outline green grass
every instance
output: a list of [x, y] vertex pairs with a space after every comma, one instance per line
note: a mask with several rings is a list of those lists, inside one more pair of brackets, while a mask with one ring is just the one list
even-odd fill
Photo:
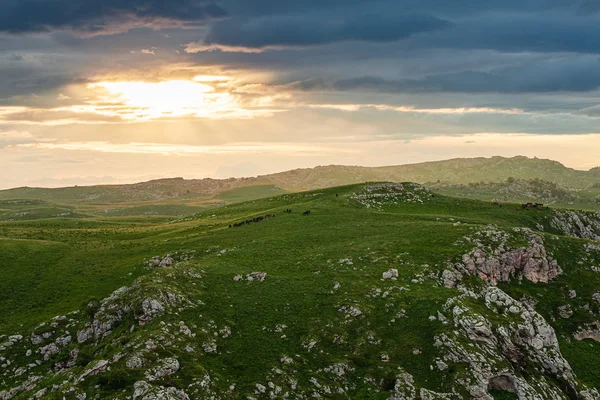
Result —
[[[365, 186], [353, 185], [303, 193], [289, 193], [263, 199], [274, 187], [238, 189], [225, 193], [221, 199], [226, 202], [242, 199], [251, 200], [208, 210], [177, 219], [162, 216], [128, 217], [129, 213], [99, 217], [0, 222], [0, 335], [29, 331], [42, 322], [77, 309], [93, 298], [100, 299], [143, 275], [167, 280], [168, 270], [150, 271], [142, 263], [154, 256], [180, 252], [194, 252], [195, 257], [185, 265], [201, 273], [201, 284], [182, 279], [175, 281], [203, 306], [163, 317], [162, 322], [198, 324], [198, 336], [190, 340], [196, 349], [211, 336], [199, 330], [210, 325], [232, 327], [232, 337], [219, 341], [220, 353], [199, 358], [175, 346], [162, 356], [177, 356], [182, 368], [172, 383], [184, 385], [207, 370], [224, 382], [237, 382], [237, 393], [252, 393], [256, 382], [266, 383], [265, 377], [284, 355], [298, 358], [300, 384], [307, 387], [315, 374], [322, 380], [333, 379], [324, 374], [309, 372], [341, 361], [355, 368], [350, 375], [359, 383], [350, 398], [387, 398], [388, 392], [371, 393], [362, 382], [365, 376], [377, 382], [391, 381], [400, 367], [413, 375], [417, 386], [443, 392], [451, 390], [450, 374], [432, 373], [430, 366], [440, 354], [432, 344], [435, 335], [448, 328], [430, 320], [457, 291], [437, 285], [438, 274], [472, 247], [459, 240], [490, 223], [508, 231], [515, 227], [547, 227], [551, 211], [518, 211], [515, 204], [499, 207], [486, 202], [435, 195], [422, 203], [388, 202], [369, 208], [355, 199]], [[502, 288], [516, 298], [526, 294], [539, 300], [538, 311], [550, 321], [569, 288], [577, 288], [579, 295], [574, 304], [583, 305], [598, 286], [598, 277], [577, 261], [583, 257], [584, 240], [546, 235], [547, 244], [566, 272], [549, 285], [527, 283], [502, 284]], [[598, 343], [566, 341], [579, 324], [591, 320], [581, 311], [571, 320], [551, 322], [558, 331], [564, 353], [582, 382], [600, 387], [600, 368], [592, 368], [600, 357]], [[90, 379], [90, 396], [98, 383], [104, 399], [141, 378], [137, 372], [125, 371], [120, 363], [108, 375]], [[115, 336], [127, 341], [161, 327], [157, 321], [130, 334], [126, 325]], [[255, 271], [268, 272], [265, 282], [234, 282], [233, 276]], [[108, 358], [119, 343], [103, 341], [91, 356]], [[360, 318], [345, 320], [339, 308], [356, 305], [363, 314]], [[228, 225], [274, 212], [275, 217], [233, 229]], [[380, 280], [383, 272], [396, 267], [400, 275], [397, 282]], [[318, 342], [309, 352], [301, 344], [314, 338]], [[514, 398], [504, 393], [494, 393], [494, 398]], [[376, 289], [389, 292], [386, 296], [374, 295]], [[281, 333], [275, 328], [281, 324], [288, 326]], [[380, 360], [383, 353], [388, 354], [390, 362]], [[334, 282], [342, 285], [334, 292]]]
[[244, 187], [223, 192], [216, 196], [215, 199], [219, 199], [229, 203], [234, 203], [254, 200], [278, 195], [286, 193], [286, 191], [278, 187], [270, 185], [261, 185], [257, 186]]

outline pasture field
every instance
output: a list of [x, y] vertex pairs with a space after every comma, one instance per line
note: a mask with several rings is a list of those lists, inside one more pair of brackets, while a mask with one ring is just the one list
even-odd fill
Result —
[[[409, 372], [416, 386], [445, 393], [452, 389], [453, 376], [459, 376], [466, 367], [458, 362], [443, 374], [432, 370], [442, 351], [433, 345], [435, 337], [453, 328], [442, 323], [438, 313], [448, 314], [445, 304], [460, 291], [440, 284], [443, 272], [473, 248], [472, 237], [489, 230], [507, 232], [506, 247], [527, 246], [527, 238], [513, 228], [528, 228], [543, 238], [547, 250], [562, 266], [562, 274], [547, 284], [516, 280], [499, 284], [500, 288], [515, 299], [534, 298], [537, 310], [556, 330], [561, 349], [581, 384], [600, 388], [600, 343], [592, 340], [573, 340], [573, 334], [585, 324], [593, 322], [598, 308], [591, 300], [600, 283], [600, 272], [591, 267], [600, 266], [600, 252], [588, 252], [590, 240], [566, 236], [553, 224], [554, 210], [517, 211], [517, 204], [494, 205], [488, 202], [443, 196], [416, 185], [361, 184], [261, 198], [265, 191], [279, 193], [275, 187], [240, 189], [220, 195], [222, 201], [251, 200], [207, 209], [184, 208], [156, 213], [92, 212], [48, 217], [39, 210], [37, 219], [11, 218], [0, 222], [0, 334], [28, 336], [44, 322], [90, 306], [124, 285], [170, 285], [196, 305], [170, 312], [142, 327], [126, 318], [107, 339], [98, 340], [79, 352], [88, 358], [74, 367], [79, 375], [95, 360], [115, 358], [112, 375], [100, 374], [72, 386], [103, 399], [132, 394], [132, 383], [144, 379], [143, 367], [127, 368], [115, 357], [121, 345], [147, 341], [164, 326], [187, 326], [198, 335], [163, 342], [154, 357], [176, 357], [180, 366], [178, 374], [160, 378], [157, 382], [196, 393], [192, 398], [204, 398], [206, 386], [226, 399], [264, 394], [256, 385], [287, 375], [310, 393], [313, 378], [325, 385], [345, 388], [329, 398], [388, 398], [399, 370]], [[48, 202], [28, 204], [0, 204], [0, 213], [11, 213], [16, 208], [46, 209], [55, 207]], [[173, 266], [148, 268], [148, 259], [173, 257]], [[5, 376], [0, 381], [0, 392], [17, 384], [18, 378]], [[37, 388], [48, 387], [65, 377], [44, 376]], [[338, 364], [348, 367], [336, 378], [323, 368]], [[569, 319], [559, 317], [558, 308], [568, 303], [574, 312]], [[229, 225], [269, 214], [275, 216], [233, 228]], [[482, 288], [482, 280], [467, 276], [464, 285]], [[393, 280], [382, 280], [382, 273], [397, 268], [398, 276]], [[264, 281], [245, 279], [251, 272], [266, 272]], [[43, 361], [41, 368], [50, 368], [64, 352]], [[191, 385], [206, 374], [212, 378], [209, 386]], [[278, 375], [283, 357], [290, 357], [294, 363]], [[473, 310], [483, 310], [482, 300], [472, 300]], [[205, 350], [211, 339], [218, 345], [216, 352]], [[511, 398], [508, 392], [491, 392], [497, 398]], [[575, 299], [567, 295], [572, 288], [578, 291]], [[349, 386], [344, 379], [353, 377], [355, 384]], [[184, 344], [195, 351], [183, 351]], [[194, 211], [181, 217], [178, 212]]]

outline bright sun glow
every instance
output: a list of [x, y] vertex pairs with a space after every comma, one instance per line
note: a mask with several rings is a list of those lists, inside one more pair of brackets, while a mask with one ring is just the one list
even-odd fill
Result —
[[[252, 116], [251, 112], [242, 108], [233, 95], [225, 91], [219, 91], [207, 83], [224, 80], [220, 77], [207, 77], [199, 77], [193, 80], [176, 80], [157, 82], [100, 82], [89, 85], [90, 89], [103, 89], [108, 93], [101, 96], [102, 102], [89, 107], [108, 116], [117, 116], [131, 120], [163, 119], [185, 117], [216, 118], [236, 116], [245, 117]], [[89, 111], [88, 107], [84, 107], [80, 111]]]

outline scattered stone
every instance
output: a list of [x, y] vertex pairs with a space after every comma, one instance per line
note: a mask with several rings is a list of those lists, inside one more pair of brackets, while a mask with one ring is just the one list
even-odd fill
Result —
[[96, 375], [102, 373], [106, 371], [110, 363], [106, 360], [100, 360], [96, 362], [92, 365], [92, 366], [85, 370], [85, 372], [80, 376], [80, 380], [88, 376]]
[[51, 344], [45, 346], [40, 349], [40, 354], [43, 356], [44, 360], [49, 360], [51, 356], [60, 353], [60, 349], [59, 348], [55, 343], [51, 343]]
[[155, 387], [144, 381], [139, 381], [134, 384], [134, 391], [132, 399], [135, 400], [190, 400], [190, 397], [185, 392], [174, 387]]
[[151, 381], [153, 381], [168, 376], [175, 374], [179, 370], [180, 366], [178, 360], [174, 358], [167, 358], [159, 361], [160, 365], [152, 369], [146, 373], [146, 378]]
[[398, 277], [398, 270], [396, 269], [389, 269], [389, 270], [383, 273], [382, 275], [383, 279], [387, 279], [396, 280]]
[[573, 314], [573, 311], [570, 305], [562, 305], [558, 307], [558, 313], [561, 318], [566, 319], [570, 318]]

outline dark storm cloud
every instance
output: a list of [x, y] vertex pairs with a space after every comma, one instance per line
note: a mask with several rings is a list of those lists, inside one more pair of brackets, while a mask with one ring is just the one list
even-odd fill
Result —
[[414, 45], [418, 47], [436, 48], [473, 49], [490, 49], [506, 52], [559, 52], [600, 53], [600, 18], [596, 15], [579, 16], [574, 13], [553, 11], [541, 14], [490, 14], [457, 22], [449, 29], [440, 34], [436, 34], [421, 38], [417, 38]]
[[[271, 77], [268, 83], [285, 91], [334, 92], [345, 95], [351, 92], [397, 95], [403, 93], [547, 93], [563, 91], [585, 92], [597, 89], [600, 81], [599, 64], [595, 54], [600, 54], [600, 0], [277, 0], [5, 0], [0, 3], [0, 31], [15, 33], [52, 31], [45, 35], [0, 35], [0, 71], [5, 78], [0, 84], [0, 99], [54, 91], [71, 82], [85, 82], [87, 77], [110, 76], [112, 70], [133, 71], [132, 75], [145, 79], [148, 71], [175, 64], [219, 67], [232, 70], [267, 71]], [[184, 54], [184, 44], [199, 43], [198, 49], [223, 48], [231, 52], [204, 52]], [[199, 29], [129, 29], [137, 25], [189, 27], [199, 23]], [[157, 48], [153, 57], [141, 55], [140, 50]], [[73, 30], [89, 33], [82, 36], [60, 31]], [[272, 49], [261, 53], [242, 50]], [[56, 61], [47, 63], [44, 53]], [[106, 32], [119, 34], [89, 36]]]
[[74, 74], [64, 73], [62, 74], [57, 71], [52, 71], [45, 73], [34, 68], [13, 66], [0, 66], [0, 74], [3, 78], [0, 82], [0, 105], [13, 103], [12, 98], [16, 96], [34, 96], [42, 94], [46, 92], [56, 90], [69, 84], [86, 84], [87, 80]]
[[147, 24], [173, 22], [197, 22], [226, 16], [225, 10], [209, 0], [171, 0], [167, 1], [159, 0], [4, 0], [0, 5], [0, 31], [10, 33], [44, 32], [58, 30], [74, 30], [92, 34], [106, 32], [121, 25], [131, 26], [138, 24]]
[[536, 12], [555, 9], [573, 9], [579, 7], [579, 4], [593, 3], [598, 0], [586, 0], [582, 2], [570, 0], [506, 0], [502, 1], [492, 0], [457, 0], [451, 1], [443, 0], [299, 0], [222, 0], [220, 4], [234, 15], [253, 16], [298, 13], [313, 11], [323, 12], [335, 9], [342, 14], [348, 10], [355, 10], [360, 8], [383, 14], [406, 13], [439, 13], [443, 15], [451, 15], [464, 16], [479, 12], [524, 10]]
[[288, 47], [317, 45], [343, 41], [359, 41], [382, 42], [396, 41], [410, 36], [416, 33], [440, 29], [449, 26], [449, 22], [431, 16], [421, 15], [367, 15], [355, 16], [345, 19], [325, 21], [316, 16], [304, 15], [265, 17], [243, 20], [235, 19], [227, 20], [214, 24], [203, 42], [207, 45], [219, 45], [236, 47], [257, 48], [276, 46]]
[[550, 60], [532, 65], [501, 69], [496, 71], [487, 72], [475, 71], [466, 71], [428, 76], [418, 79], [402, 79], [392, 80], [374, 76], [368, 76], [339, 80], [333, 83], [333, 89], [343, 91], [361, 90], [388, 93], [419, 92], [495, 93], [526, 93], [569, 92], [582, 92], [595, 90], [600, 87], [600, 60], [596, 58], [573, 61], [569, 60]]
[[586, 15], [596, 13], [600, 11], [600, 0], [585, 0], [581, 5], [579, 9], [579, 13], [582, 15]]

